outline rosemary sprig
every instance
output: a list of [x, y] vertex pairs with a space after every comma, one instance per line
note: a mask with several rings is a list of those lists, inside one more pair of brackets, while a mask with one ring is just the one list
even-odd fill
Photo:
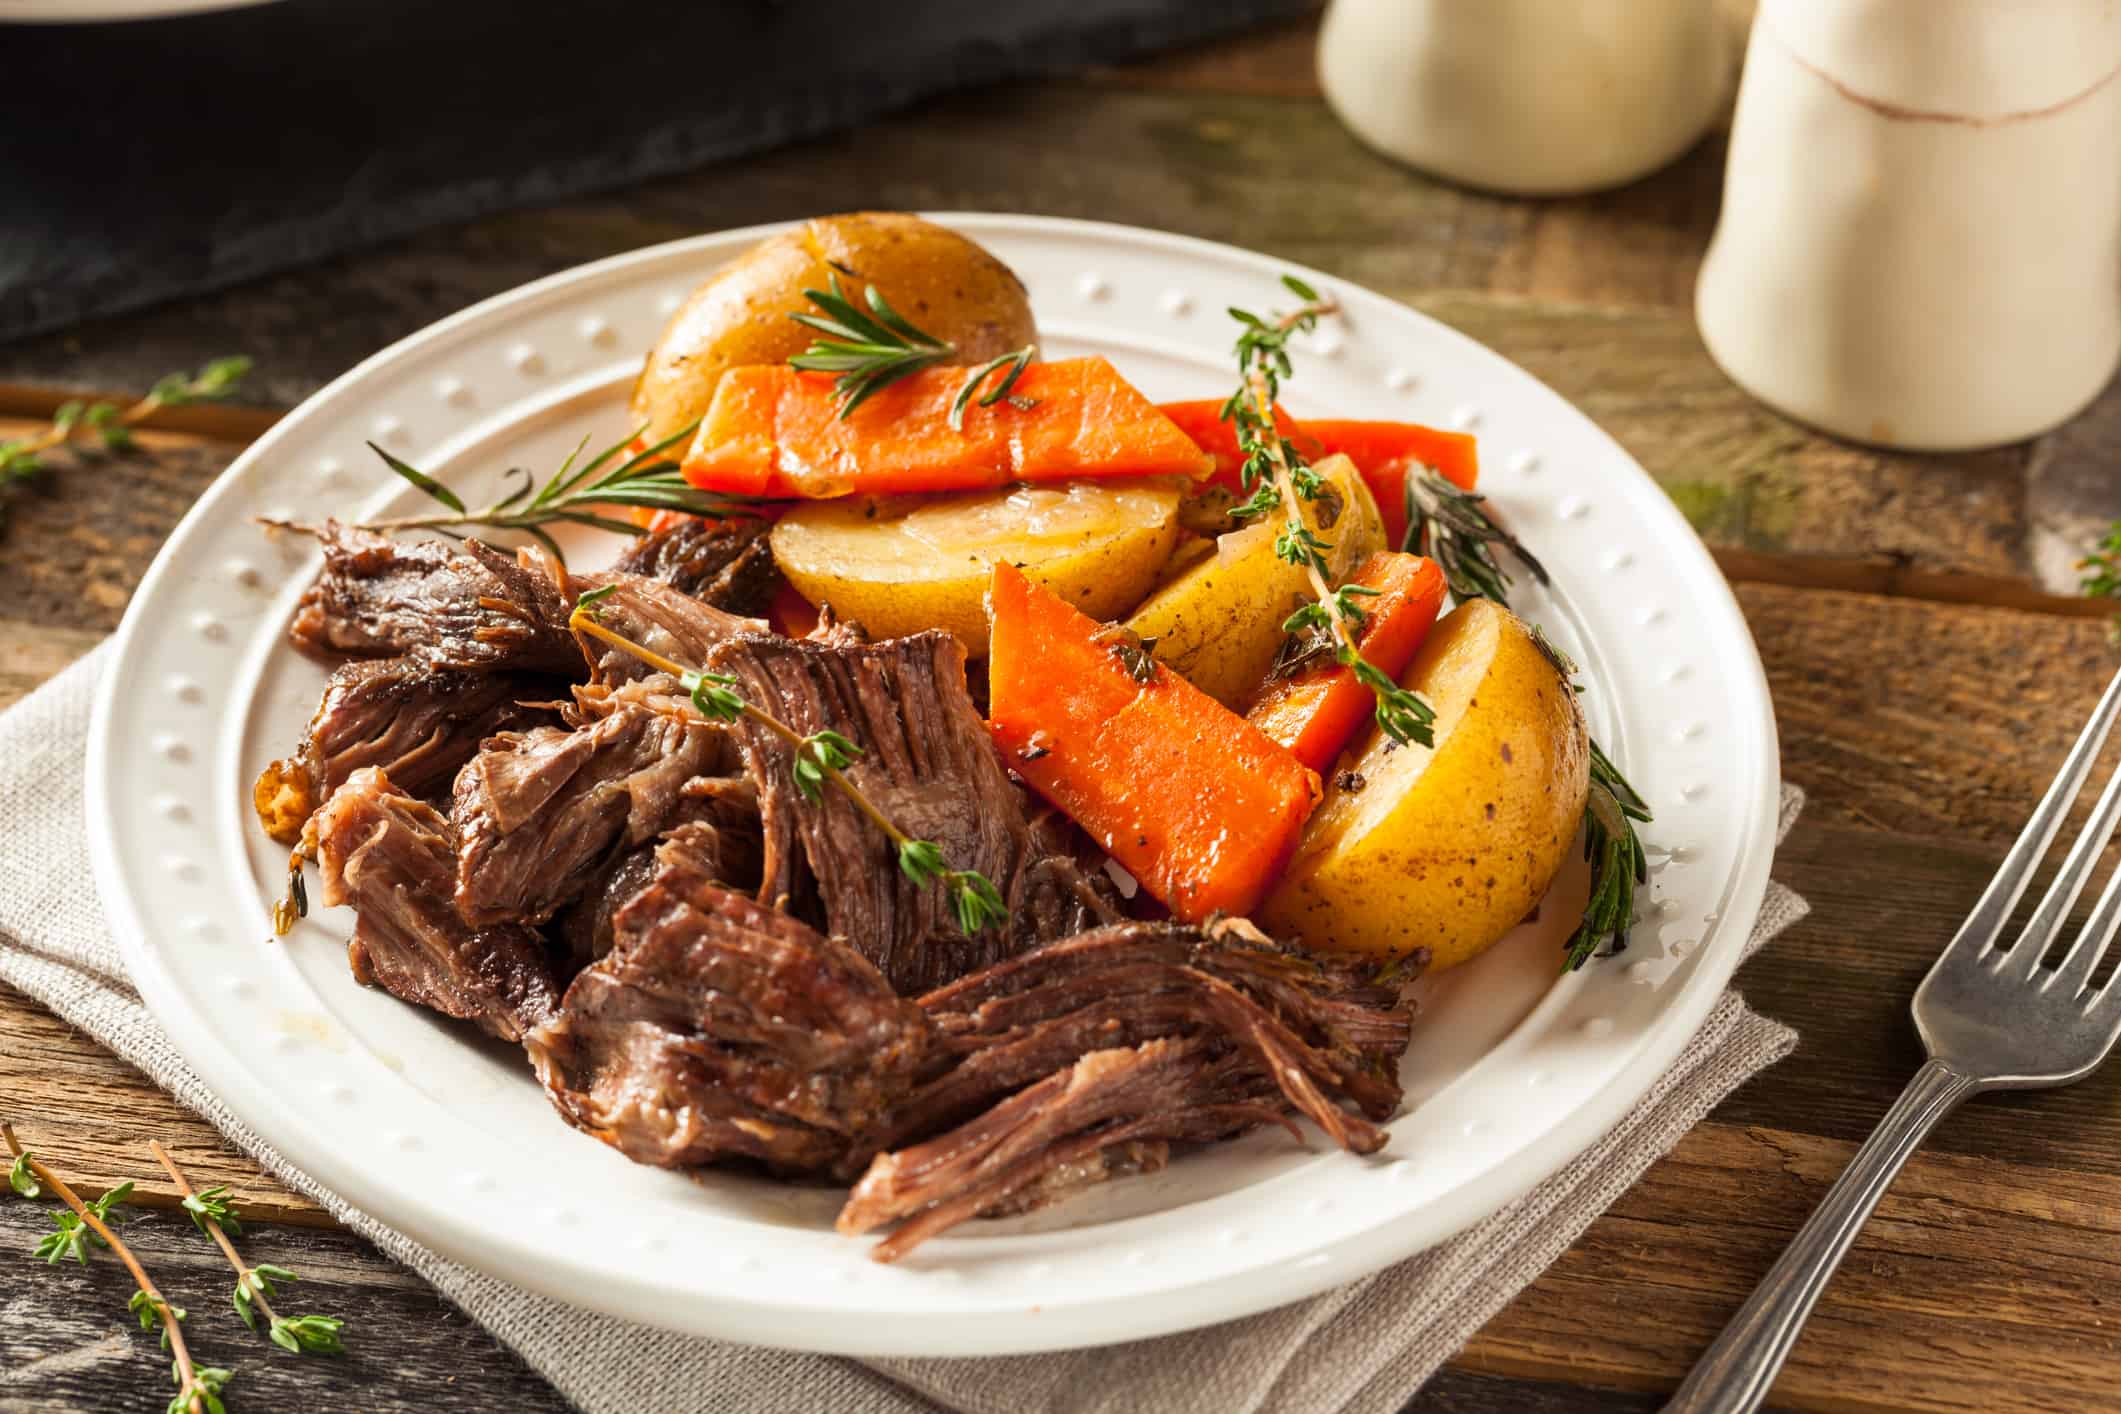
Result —
[[345, 1351], [339, 1333], [345, 1322], [328, 1316], [310, 1315], [290, 1318], [274, 1312], [269, 1300], [279, 1294], [274, 1283], [299, 1280], [295, 1272], [272, 1264], [246, 1265], [233, 1246], [229, 1234], [240, 1234], [241, 1224], [235, 1217], [225, 1184], [194, 1191], [174, 1159], [157, 1140], [149, 1140], [149, 1148], [183, 1196], [182, 1205], [200, 1231], [214, 1240], [238, 1274], [231, 1303], [246, 1326], [255, 1332], [258, 1314], [266, 1318], [269, 1337], [275, 1344], [295, 1353], [339, 1354]]
[[[839, 418], [844, 419], [877, 391], [924, 368], [948, 362], [958, 356], [957, 346], [920, 329], [893, 308], [874, 284], [867, 285], [862, 306], [846, 296], [836, 273], [829, 277], [829, 290], [804, 290], [805, 296], [821, 313], [795, 312], [788, 317], [823, 336], [815, 340], [788, 363], [799, 370], [834, 373]], [[1037, 351], [1035, 343], [999, 356], [971, 373], [953, 400], [947, 421], [953, 430], [962, 430], [965, 413], [982, 384], [998, 370], [1007, 370], [977, 401], [984, 408], [1004, 400], [1024, 411], [1037, 403], [1012, 393], [1018, 379]]]
[[640, 535], [643, 529], [631, 521], [599, 513], [597, 507], [620, 506], [674, 511], [697, 516], [728, 518], [755, 515], [754, 499], [701, 490], [683, 480], [678, 462], [662, 454], [692, 437], [696, 422], [647, 448], [623, 457], [645, 428], [576, 465], [589, 442], [586, 436], [545, 484], [537, 487], [528, 471], [518, 467], [510, 473], [520, 479], [507, 495], [474, 510], [446, 485], [372, 442], [367, 444], [392, 471], [446, 508], [444, 512], [367, 522], [363, 528], [386, 532], [425, 528], [449, 534], [466, 527], [521, 530], [535, 537], [558, 558], [565, 558], [546, 526], [576, 524], [627, 535]]
[[[177, 1391], [168, 1406], [168, 1414], [227, 1414], [220, 1394], [233, 1373], [225, 1368], [196, 1366], [181, 1329], [186, 1312], [169, 1302], [107, 1220], [108, 1209], [130, 1192], [129, 1182], [112, 1190], [93, 1204], [84, 1202], [62, 1179], [23, 1148], [10, 1124], [0, 1121], [0, 1135], [17, 1164], [67, 1205], [78, 1225], [84, 1225], [98, 1243], [113, 1251], [134, 1279], [137, 1289], [128, 1305], [146, 1331], [161, 1326], [163, 1344], [173, 1354], [172, 1377]], [[85, 1262], [85, 1246], [76, 1255]]]
[[862, 747], [830, 729], [805, 736], [768, 711], [750, 702], [737, 690], [741, 681], [732, 675], [690, 668], [625, 637], [598, 621], [596, 605], [617, 587], [605, 586], [581, 595], [569, 618], [569, 629], [617, 648], [677, 679], [697, 710], [708, 720], [733, 721], [747, 716], [786, 742], [795, 752], [793, 774], [799, 794], [813, 805], [821, 803], [825, 785], [834, 787], [871, 820], [896, 848], [899, 868], [918, 887], [934, 882], [942, 886], [961, 930], [969, 936], [1007, 920], [1008, 909], [994, 884], [978, 871], [952, 868], [936, 842], [909, 837], [863, 793], [844, 772], [864, 753]]
[[1359, 586], [1333, 587], [1325, 554], [1333, 547], [1313, 530], [1303, 508], [1326, 493], [1325, 482], [1275, 424], [1274, 411], [1281, 378], [1293, 370], [1287, 347], [1291, 334], [1314, 329], [1319, 318], [1338, 309], [1336, 304], [1293, 275], [1283, 275], [1282, 284], [1304, 302], [1298, 309], [1270, 320], [1233, 306], [1228, 313], [1244, 327], [1235, 347], [1242, 382], [1222, 407], [1222, 418], [1232, 423], [1239, 450], [1244, 454], [1241, 484], [1250, 497], [1231, 513], [1243, 519], [1282, 509], [1285, 524], [1274, 542], [1277, 557], [1304, 570], [1316, 597], [1290, 615], [1283, 626], [1287, 633], [1322, 632], [1330, 642], [1336, 661], [1351, 669], [1375, 697], [1375, 717], [1381, 731], [1399, 744], [1433, 745], [1434, 709], [1416, 693], [1403, 687], [1361, 655], [1354, 636], [1367, 616], [1356, 599], [1371, 592]]
[[1459, 601], [1482, 597], [1505, 605], [1512, 580], [1496, 559], [1497, 547], [1509, 551], [1541, 586], [1551, 582], [1543, 565], [1484, 509], [1487, 498], [1462, 489], [1426, 467], [1406, 477], [1403, 493], [1407, 528], [1401, 549], [1433, 559], [1444, 573], [1452, 593]]
[[[136, 445], [131, 430], [165, 408], [225, 398], [233, 394], [253, 364], [247, 357], [236, 356], [212, 360], [195, 373], [172, 373], [157, 381], [146, 395], [125, 407], [109, 401], [70, 400], [58, 406], [46, 428], [28, 437], [0, 440], [0, 491], [28, 484], [49, 469], [42, 460], [43, 454], [75, 440], [78, 433], [91, 433], [106, 452], [128, 451]], [[5, 524], [6, 504], [0, 501], [0, 526]]]
[[1590, 788], [1584, 824], [1586, 856], [1591, 860], [1591, 889], [1581, 921], [1567, 943], [1563, 971], [1578, 970], [1604, 940], [1611, 939], [1613, 952], [1624, 949], [1632, 919], [1635, 887], [1648, 879], [1645, 852], [1633, 825], [1653, 819], [1647, 805], [1593, 739], [1591, 746]]

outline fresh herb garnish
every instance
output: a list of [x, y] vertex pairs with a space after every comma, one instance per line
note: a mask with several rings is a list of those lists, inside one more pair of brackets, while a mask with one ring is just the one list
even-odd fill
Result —
[[1425, 467], [1407, 476], [1403, 490], [1407, 529], [1401, 549], [1433, 559], [1443, 572], [1453, 595], [1460, 601], [1482, 597], [1505, 605], [1512, 580], [1494, 556], [1498, 546], [1513, 555], [1541, 586], [1550, 579], [1543, 565], [1486, 512], [1484, 497], [1462, 489]]
[[[10, 1124], [0, 1121], [0, 1134], [16, 1163], [66, 1204], [76, 1232], [84, 1228], [89, 1237], [68, 1241], [76, 1260], [86, 1261], [88, 1239], [112, 1251], [128, 1270], [138, 1288], [128, 1303], [145, 1331], [160, 1325], [164, 1346], [172, 1353], [172, 1378], [177, 1390], [167, 1407], [169, 1414], [226, 1414], [221, 1394], [232, 1373], [220, 1367], [198, 1367], [194, 1362], [181, 1328], [186, 1312], [169, 1302], [113, 1228], [108, 1210], [131, 1195], [131, 1183], [119, 1184], [92, 1203], [84, 1202], [63, 1180], [24, 1149]], [[44, 1256], [49, 1237], [38, 1246], [38, 1255]]]
[[1234, 307], [1228, 311], [1243, 327], [1235, 347], [1242, 382], [1223, 405], [1221, 418], [1232, 423], [1239, 450], [1243, 453], [1242, 485], [1249, 498], [1231, 510], [1241, 520], [1281, 509], [1285, 522], [1274, 543], [1277, 557], [1304, 570], [1316, 596], [1284, 621], [1286, 633], [1323, 632], [1338, 663], [1350, 668], [1375, 697], [1375, 717], [1381, 731], [1398, 744], [1433, 744], [1434, 709], [1414, 692], [1404, 688], [1361, 655], [1354, 636], [1367, 617], [1356, 598], [1368, 591], [1350, 585], [1335, 590], [1325, 553], [1333, 546], [1314, 531], [1304, 512], [1305, 503], [1321, 501], [1327, 485], [1275, 423], [1274, 411], [1281, 378], [1293, 370], [1287, 347], [1292, 334], [1312, 330], [1321, 316], [1336, 311], [1337, 304], [1294, 275], [1283, 275], [1282, 284], [1304, 302], [1298, 309], [1270, 320]]
[[[250, 1330], [257, 1330], [257, 1317], [264, 1316], [271, 1341], [294, 1353], [344, 1353], [339, 1333], [345, 1322], [333, 1317], [314, 1315], [289, 1318], [276, 1313], [269, 1302], [279, 1293], [275, 1283], [299, 1280], [296, 1272], [274, 1264], [245, 1264], [233, 1245], [229, 1234], [240, 1234], [241, 1224], [235, 1217], [225, 1184], [194, 1191], [181, 1169], [159, 1141], [150, 1140], [149, 1148], [182, 1195], [182, 1205], [200, 1231], [214, 1240], [237, 1274], [231, 1306]], [[148, 1328], [148, 1315], [141, 1315], [143, 1329]], [[180, 1321], [184, 1314], [180, 1309], [175, 1315]]]
[[578, 599], [569, 619], [569, 630], [602, 641], [677, 679], [703, 717], [727, 722], [746, 716], [782, 739], [794, 752], [793, 774], [798, 793], [813, 806], [822, 803], [824, 787], [831, 785], [868, 817], [896, 848], [900, 868], [914, 884], [940, 883], [962, 931], [969, 937], [989, 926], [1007, 921], [1008, 909], [992, 882], [976, 871], [951, 868], [937, 843], [910, 837], [877, 807], [845, 772], [864, 753], [860, 746], [837, 732], [826, 730], [805, 736], [741, 694], [739, 678], [702, 669], [692, 669], [623, 636], [598, 621], [597, 604], [606, 594], [594, 590]]
[[[797, 312], [788, 317], [822, 335], [788, 363], [800, 370], [835, 374], [834, 387], [842, 420], [881, 388], [923, 369], [950, 361], [960, 353], [955, 345], [923, 331], [895, 310], [873, 283], [865, 288], [864, 307], [848, 298], [834, 273], [826, 290], [805, 290], [804, 295], [821, 313]], [[1027, 345], [992, 360], [971, 373], [953, 401], [947, 421], [953, 430], [962, 430], [965, 412], [982, 383], [998, 370], [1008, 370], [978, 401], [983, 408], [1004, 400], [1023, 410], [1036, 405], [1034, 400], [1013, 395], [1015, 384], [1036, 352], [1036, 345]]]
[[[2080, 573], [2080, 592], [2087, 597], [2121, 599], [2121, 521], [2114, 521], [2106, 534], [2076, 566]], [[2109, 621], [2109, 641], [2121, 647], [2121, 615]]]
[[679, 463], [663, 454], [694, 434], [696, 422], [650, 446], [622, 457], [641, 436], [639, 431], [576, 465], [589, 442], [586, 436], [553, 476], [533, 493], [534, 479], [519, 467], [510, 473], [520, 479], [508, 494], [482, 508], [472, 509], [449, 487], [371, 441], [370, 448], [398, 475], [447, 508], [444, 513], [393, 518], [366, 523], [363, 528], [381, 532], [428, 528], [450, 535], [466, 527], [521, 530], [537, 538], [556, 558], [565, 558], [546, 526], [576, 524], [632, 536], [644, 533], [640, 524], [601, 513], [597, 507], [624, 506], [719, 518], [755, 516], [755, 500], [695, 488], [683, 479]]
[[1632, 919], [1635, 888], [1647, 879], [1646, 854], [1633, 825], [1653, 819], [1648, 806], [1593, 740], [1591, 744], [1590, 790], [1584, 824], [1586, 856], [1591, 860], [1591, 887], [1582, 920], [1567, 944], [1564, 972], [1579, 969], [1605, 939], [1612, 939], [1612, 952], [1624, 949]]
[[[123, 409], [116, 402], [71, 400], [59, 405], [45, 429], [24, 438], [0, 440], [0, 492], [28, 484], [49, 469], [42, 460], [43, 454], [75, 440], [77, 433], [90, 433], [105, 452], [121, 452], [135, 447], [132, 429], [166, 408], [226, 398], [234, 393], [252, 365], [250, 358], [235, 356], [208, 361], [196, 374], [172, 373], [157, 381], [146, 395]], [[6, 502], [0, 501], [0, 527], [5, 527]]]

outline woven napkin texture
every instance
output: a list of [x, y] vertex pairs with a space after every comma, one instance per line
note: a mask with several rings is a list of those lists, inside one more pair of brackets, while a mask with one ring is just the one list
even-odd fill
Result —
[[[1222, 1326], [1097, 1350], [986, 1359], [853, 1360], [740, 1346], [666, 1333], [568, 1307], [449, 1262], [344, 1202], [283, 1160], [194, 1075], [130, 985], [92, 885], [84, 821], [82, 767], [91, 700], [109, 648], [100, 648], [0, 717], [0, 836], [13, 842], [0, 861], [0, 976], [119, 1054], [204, 1117], [274, 1175], [420, 1275], [521, 1356], [583, 1411], [848, 1411], [852, 1414], [899, 1414], [936, 1408], [1011, 1414], [1138, 1410], [1235, 1414], [1260, 1410], [1392, 1412], [1726, 1094], [1792, 1049], [1796, 1033], [1751, 1011], [1729, 991], [1668, 1073], [1610, 1134], [1542, 1186], [1454, 1240], [1379, 1274], [1308, 1300]], [[1802, 898], [1772, 883], [1748, 949], [1759, 948], [1807, 912]], [[1803, 798], [1785, 790], [1780, 833], [1794, 822]]]

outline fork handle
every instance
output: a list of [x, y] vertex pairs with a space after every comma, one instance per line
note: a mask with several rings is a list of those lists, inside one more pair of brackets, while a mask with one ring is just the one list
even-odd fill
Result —
[[1926, 1062], [1735, 1317], [1697, 1363], [1665, 1409], [1665, 1414], [1749, 1414], [1763, 1402], [1815, 1303], [1885, 1191], [1936, 1123], [1979, 1088], [1976, 1082], [1934, 1058]]

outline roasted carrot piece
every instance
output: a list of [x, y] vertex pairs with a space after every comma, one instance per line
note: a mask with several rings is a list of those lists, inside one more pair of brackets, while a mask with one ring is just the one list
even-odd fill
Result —
[[684, 465], [685, 476], [694, 486], [731, 493], [777, 497], [827, 498], [852, 493], [928, 492], [988, 488], [1015, 482], [1087, 477], [1206, 474], [1207, 461], [1191, 440], [1101, 357], [1030, 364], [1017, 379], [1010, 400], [966, 407], [959, 430], [949, 426], [951, 407], [971, 371], [954, 367], [926, 368], [880, 389], [842, 420], [830, 373], [801, 372], [785, 365], [747, 365], [725, 371]]
[[[1429, 467], [1465, 490], [1474, 490], [1478, 475], [1477, 445], [1474, 436], [1405, 422], [1308, 418], [1299, 424], [1277, 406], [1277, 426], [1308, 461], [1344, 452], [1355, 464], [1376, 498], [1392, 544], [1403, 543], [1406, 526], [1404, 481], [1411, 465]], [[1222, 420], [1220, 399], [1162, 404], [1160, 409], [1215, 461], [1212, 481], [1242, 496], [1241, 461], [1232, 425]]]
[[996, 564], [991, 587], [990, 729], [1010, 768], [1075, 821], [1178, 918], [1196, 922], [1217, 911], [1239, 914], [1252, 910], [1281, 873], [1319, 796], [1319, 776], [1262, 733], [1154, 659], [1123, 653], [1123, 641], [1004, 562]]
[[[1160, 404], [1159, 409], [1205, 453], [1215, 459], [1210, 481], [1242, 495], [1242, 457], [1238, 450], [1234, 425], [1222, 418], [1223, 399], [1209, 399]], [[1277, 426], [1284, 436], [1293, 441], [1307, 460], [1316, 461], [1326, 454], [1314, 438], [1306, 436], [1285, 410], [1277, 406], [1275, 412]]]
[[1466, 491], [1475, 489], [1478, 477], [1477, 441], [1472, 435], [1403, 422], [1313, 419], [1301, 425], [1324, 449], [1325, 454], [1344, 453], [1355, 463], [1373, 493], [1385, 521], [1389, 543], [1403, 545], [1406, 531], [1405, 480], [1411, 468], [1427, 467]]
[[[1325, 656], [1287, 676], [1271, 676], [1254, 698], [1246, 719], [1312, 769], [1324, 774], [1374, 714], [1374, 694], [1348, 668]], [[1348, 582], [1379, 593], [1357, 599], [1366, 617], [1355, 639], [1364, 658], [1396, 682], [1433, 626], [1447, 589], [1442, 569], [1426, 557], [1397, 552], [1381, 552], [1368, 557]]]

